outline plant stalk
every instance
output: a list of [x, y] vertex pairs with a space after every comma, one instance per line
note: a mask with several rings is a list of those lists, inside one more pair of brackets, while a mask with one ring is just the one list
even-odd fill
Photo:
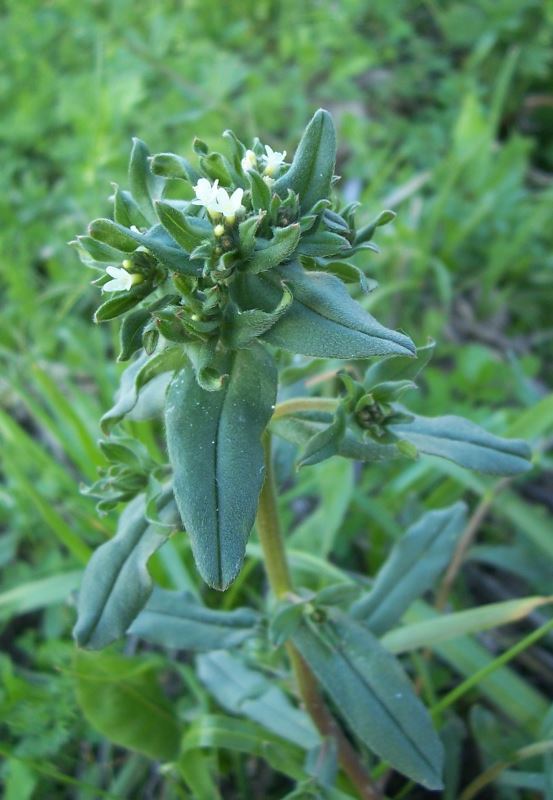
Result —
[[[288, 642], [286, 648], [294, 672], [299, 694], [312, 720], [322, 736], [335, 738], [340, 765], [358, 791], [361, 800], [381, 800], [381, 795], [361, 761], [358, 754], [350, 743], [322, 697], [315, 677], [308, 666], [292, 643]], [[264, 559], [264, 563], [271, 589], [277, 598], [283, 598], [294, 590], [286, 556], [277, 505], [275, 480], [272, 466], [271, 439], [269, 432], [264, 435], [265, 461], [265, 480], [261, 492], [256, 524]]]

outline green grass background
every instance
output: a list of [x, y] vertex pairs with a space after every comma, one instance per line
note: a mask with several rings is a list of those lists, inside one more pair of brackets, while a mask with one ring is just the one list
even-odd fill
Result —
[[[0, 263], [2, 311], [0, 326], [1, 391], [0, 582], [0, 777], [8, 800], [101, 797], [196, 797], [188, 782], [158, 768], [144, 756], [115, 747], [83, 717], [76, 698], [70, 632], [75, 612], [67, 598], [76, 587], [89, 552], [113, 532], [116, 516], [97, 518], [92, 501], [78, 494], [78, 484], [92, 482], [104, 460], [97, 446], [99, 416], [111, 403], [120, 370], [114, 362], [116, 327], [91, 324], [98, 294], [68, 243], [94, 217], [109, 215], [110, 180], [124, 185], [131, 135], [145, 139], [152, 152], [172, 150], [191, 157], [195, 134], [215, 146], [227, 126], [247, 141], [255, 135], [290, 154], [312, 112], [321, 105], [333, 113], [339, 133], [339, 192], [364, 204], [359, 215], [368, 219], [385, 206], [398, 212], [398, 220], [378, 237], [383, 253], [360, 258], [359, 264], [382, 286], [365, 304], [386, 324], [407, 330], [420, 345], [431, 335], [439, 345], [415, 405], [426, 413], [460, 412], [501, 434], [527, 437], [536, 449], [536, 470], [507, 487], [428, 460], [356, 473], [336, 460], [302, 475], [283, 498], [283, 515], [292, 524], [298, 496], [308, 497], [312, 526], [325, 522], [333, 561], [374, 574], [403, 528], [422, 511], [465, 496], [473, 511], [487, 503], [474, 545], [450, 600], [453, 609], [551, 591], [553, 567], [551, 441], [553, 434], [553, 327], [553, 4], [536, 0], [396, 0], [305, 0], [183, 0], [135, 1], [3, 0], [0, 4]], [[455, 706], [449, 722], [470, 777], [525, 746], [552, 735], [553, 718], [545, 716], [553, 682], [551, 641], [546, 638], [494, 674], [495, 684], [478, 683]], [[548, 619], [547, 607], [524, 622], [409, 664], [429, 704]], [[553, 796], [553, 766], [539, 754], [505, 771], [484, 796], [509, 800]], [[226, 775], [227, 797], [283, 797], [283, 783], [259, 764], [254, 772], [265, 794], [250, 786], [246, 761], [220, 746], [208, 758], [208, 766]], [[214, 706], [185, 664], [179, 674], [178, 706], [183, 725]], [[260, 603], [263, 574], [254, 558], [223, 604]], [[180, 542], [182, 568], [161, 559], [153, 565], [159, 581], [179, 588], [194, 576], [189, 548]], [[139, 431], [156, 449], [157, 429], [142, 423]], [[169, 662], [159, 661], [160, 674], [170, 673]]]

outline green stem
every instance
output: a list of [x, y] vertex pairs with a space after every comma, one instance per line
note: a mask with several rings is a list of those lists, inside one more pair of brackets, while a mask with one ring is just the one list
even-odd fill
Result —
[[[286, 647], [294, 672], [300, 696], [312, 720], [323, 737], [332, 736], [336, 742], [340, 764], [358, 791], [361, 800], [380, 800], [381, 796], [357, 754], [327, 706], [320, 692], [315, 678], [309, 667], [294, 646], [289, 642]], [[270, 435], [267, 431], [264, 438], [265, 456], [265, 481], [261, 492], [256, 525], [264, 558], [264, 563], [271, 589], [277, 598], [281, 598], [294, 591], [286, 557], [277, 506], [275, 482], [272, 466]]]
[[307, 411], [321, 411], [331, 413], [335, 412], [339, 401], [331, 398], [320, 398], [302, 397], [300, 398], [293, 398], [278, 404], [275, 409], [272, 418], [274, 420], [284, 416], [288, 416]]

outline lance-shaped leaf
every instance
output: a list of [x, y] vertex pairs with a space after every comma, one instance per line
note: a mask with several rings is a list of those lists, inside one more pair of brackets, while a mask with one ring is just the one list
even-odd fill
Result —
[[124, 254], [134, 252], [138, 246], [146, 247], [161, 263], [170, 268], [186, 274], [198, 274], [198, 267], [178, 245], [162, 226], [158, 224], [145, 233], [141, 233], [128, 229], [112, 220], [100, 218], [89, 224], [89, 236]]
[[240, 275], [238, 289], [241, 307], [258, 308], [268, 311], [279, 302], [281, 281], [286, 283], [292, 292], [294, 299], [288, 310], [264, 336], [267, 341], [276, 346], [301, 354], [312, 356], [344, 358], [365, 358], [377, 355], [415, 355], [415, 347], [411, 340], [403, 334], [386, 328], [378, 322], [350, 297], [343, 283], [333, 276], [318, 272], [308, 272], [295, 261], [258, 276]]
[[214, 652], [197, 657], [198, 676], [208, 690], [225, 709], [232, 713], [247, 717], [261, 724], [264, 728], [305, 749], [315, 746], [320, 740], [316, 730], [306, 714], [293, 706], [282, 690], [260, 672], [248, 668], [239, 658], [224, 652]]
[[429, 789], [440, 789], [443, 757], [443, 749], [426, 710], [414, 692], [400, 665], [382, 646], [365, 626], [332, 609], [328, 611], [325, 620], [317, 623], [307, 616], [291, 636], [293, 642], [351, 729], [365, 745], [395, 769]]
[[[98, 548], [87, 565], [79, 594], [77, 622], [73, 634], [78, 646], [94, 649], [102, 648], [124, 635], [128, 627], [144, 606], [152, 590], [152, 583], [147, 567], [148, 559], [166, 541], [171, 527], [164, 528], [149, 524], [145, 517], [145, 495], [138, 495], [126, 508], [120, 517], [116, 536]], [[159, 500], [160, 513], [165, 523], [177, 522], [176, 509], [170, 491], [166, 491]]]
[[128, 191], [122, 190], [116, 185], [114, 185], [114, 193], [113, 197], [114, 209], [114, 220], [120, 224], [129, 228], [133, 225], [140, 227], [149, 227], [149, 223], [140, 210], [138, 205]]
[[332, 423], [326, 428], [315, 434], [307, 443], [304, 448], [298, 461], [298, 467], [313, 465], [329, 458], [339, 453], [339, 449], [340, 443], [344, 436], [346, 431], [346, 414], [343, 406], [339, 405]]
[[164, 183], [163, 179], [153, 174], [149, 159], [149, 151], [144, 142], [137, 138], [133, 138], [133, 144], [129, 164], [129, 179], [130, 191], [142, 214], [150, 224], [154, 224], [156, 220], [154, 205], [154, 200], [158, 198]]
[[[271, 421], [270, 428], [273, 433], [302, 448], [318, 434], [328, 429], [334, 419], [332, 413], [322, 412], [302, 412], [295, 415], [279, 417]], [[394, 446], [379, 444], [370, 439], [362, 440], [355, 435], [351, 430], [347, 429], [344, 435], [336, 440], [337, 450], [336, 454], [346, 458], [363, 461], [382, 461], [398, 457], [399, 453]]]
[[409, 528], [393, 549], [378, 575], [372, 588], [355, 603], [350, 612], [354, 617], [361, 619], [377, 636], [389, 629], [398, 621], [414, 600], [431, 588], [452, 557], [458, 540], [466, 521], [466, 506], [459, 502], [447, 508], [428, 512]]
[[223, 340], [232, 348], [239, 348], [247, 346], [254, 340], [270, 329], [287, 310], [292, 301], [292, 294], [285, 284], [282, 284], [282, 297], [278, 304], [270, 313], [256, 309], [241, 311], [233, 304], [228, 305], [223, 331]]
[[256, 171], [248, 173], [248, 178], [251, 189], [252, 203], [254, 210], [261, 211], [268, 211], [271, 203], [271, 191], [263, 179]]
[[300, 226], [297, 224], [293, 224], [284, 228], [276, 228], [272, 240], [257, 240], [257, 249], [254, 250], [247, 262], [246, 267], [247, 271], [255, 274], [260, 273], [273, 268], [280, 264], [291, 256], [297, 245], [300, 238]]
[[276, 368], [272, 357], [260, 345], [226, 355], [217, 366], [221, 374], [226, 373], [228, 377], [219, 391], [206, 391], [199, 386], [190, 367], [185, 367], [174, 377], [167, 395], [166, 428], [169, 457], [173, 467], [175, 496], [184, 525], [190, 537], [197, 566], [204, 580], [215, 588], [223, 590], [234, 580], [243, 561], [246, 543], [254, 521], [264, 473], [264, 463], [261, 436], [272, 413], [276, 394]]
[[129, 628], [128, 633], [139, 637], [150, 643], [173, 649], [203, 652], [236, 647], [252, 636], [260, 617], [254, 610], [246, 608], [236, 609], [232, 611], [217, 611], [206, 608], [191, 594], [165, 590], [156, 587], [146, 605]]
[[120, 330], [120, 352], [117, 360], [121, 362], [129, 360], [136, 350], [142, 348], [142, 335], [145, 325], [149, 320], [151, 315], [149, 309], [139, 309], [126, 316], [122, 322]]
[[299, 194], [302, 212], [308, 211], [318, 200], [328, 197], [334, 172], [336, 156], [336, 138], [334, 126], [331, 115], [323, 109], [319, 109], [312, 118], [304, 132], [290, 168], [282, 177], [277, 180], [273, 188], [281, 197], [285, 198], [289, 189]]
[[395, 356], [378, 361], [371, 365], [365, 374], [363, 382], [364, 386], [369, 389], [376, 385], [384, 382], [404, 380], [410, 380], [415, 381], [420, 372], [424, 369], [431, 359], [433, 355], [435, 344], [434, 340], [429, 340], [427, 344], [416, 348], [416, 359], [399, 356]]
[[169, 202], [157, 201], [156, 208], [161, 224], [174, 239], [186, 252], [190, 253], [205, 239], [211, 236], [212, 232], [212, 226], [205, 220], [195, 217], [188, 216]]
[[134, 307], [143, 300], [153, 291], [153, 286], [149, 281], [144, 281], [134, 286], [127, 291], [118, 292], [99, 306], [94, 315], [94, 321], [98, 323], [110, 321], [124, 314]]
[[179, 179], [186, 180], [195, 185], [202, 175], [189, 163], [187, 159], [172, 153], [160, 153], [152, 157], [150, 163], [153, 174], [172, 179]]
[[298, 246], [297, 254], [313, 257], [325, 257], [332, 256], [342, 251], [349, 249], [350, 245], [347, 239], [340, 235], [329, 231], [319, 230], [302, 238]]
[[510, 476], [524, 472], [531, 468], [530, 460], [532, 452], [526, 442], [518, 439], [506, 439], [494, 435], [472, 422], [458, 416], [448, 415], [441, 417], [432, 417], [414, 416], [411, 422], [390, 426], [391, 430], [399, 437], [413, 444], [420, 452], [445, 458], [467, 468], [490, 474]]

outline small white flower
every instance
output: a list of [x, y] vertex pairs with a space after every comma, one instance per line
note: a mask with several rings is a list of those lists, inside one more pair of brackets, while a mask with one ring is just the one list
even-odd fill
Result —
[[248, 172], [253, 170], [257, 168], [257, 159], [256, 155], [252, 149], [248, 149], [245, 154], [241, 161], [241, 165], [244, 172]]
[[273, 151], [269, 145], [265, 145], [266, 156], [264, 156], [265, 166], [264, 175], [272, 176], [278, 172], [286, 156], [286, 151], [281, 152]]
[[205, 178], [200, 178], [194, 188], [196, 199], [191, 202], [194, 204], [201, 205], [211, 212], [218, 212], [217, 203], [217, 194], [219, 190], [218, 183], [220, 182], [217, 180], [212, 184]]
[[137, 273], [131, 273], [127, 271], [127, 269], [108, 266], [105, 271], [112, 279], [105, 284], [101, 289], [105, 292], [126, 291], [130, 290], [132, 286], [142, 282], [143, 276]]
[[241, 211], [242, 206], [243, 188], [237, 188], [230, 197], [228, 193], [224, 188], [217, 189], [216, 210], [224, 216], [226, 220], [231, 223], [234, 222], [236, 214]]

